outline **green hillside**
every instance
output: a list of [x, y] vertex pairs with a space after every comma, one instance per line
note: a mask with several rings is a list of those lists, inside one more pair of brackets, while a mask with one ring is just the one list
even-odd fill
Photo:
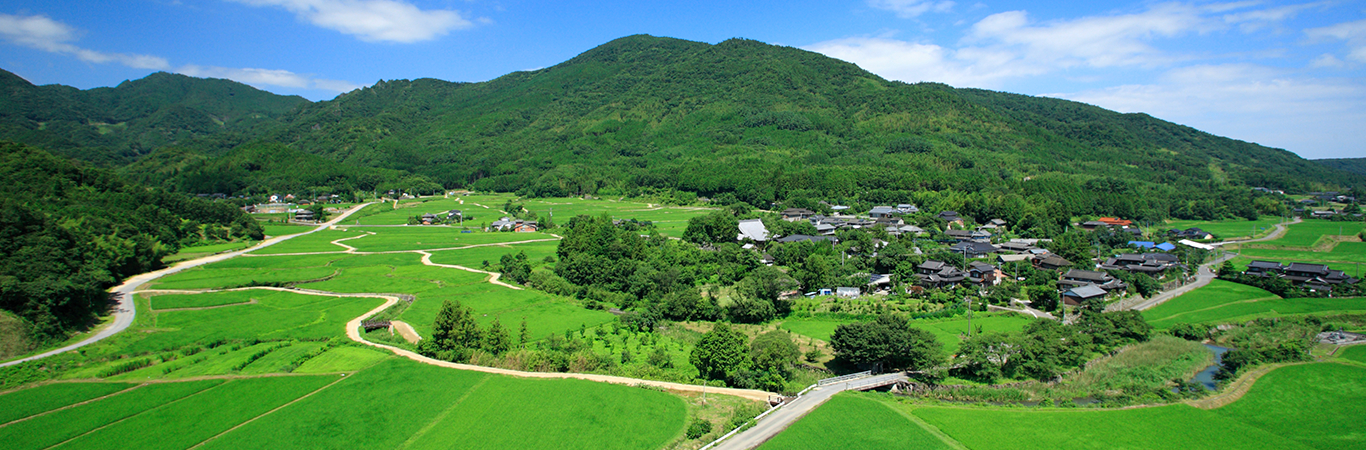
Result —
[[1313, 162], [1335, 169], [1360, 175], [1366, 175], [1366, 158], [1341, 158], [1337, 159], [1325, 159], [1313, 160]]
[[199, 150], [210, 152], [226, 150], [242, 143], [276, 123], [276, 117], [308, 101], [296, 96], [280, 96], [229, 80], [196, 78], [159, 72], [138, 80], [126, 81], [115, 87], [83, 90], [58, 85], [36, 86], [13, 74], [0, 69], [0, 89], [6, 94], [0, 97], [0, 138], [34, 145], [75, 158], [107, 165], [125, 165], [156, 149], [169, 146], [192, 144]]
[[885, 80], [854, 65], [808, 51], [740, 39], [711, 44], [639, 35], [614, 40], [555, 66], [478, 83], [454, 83], [431, 79], [385, 81], [317, 103], [268, 94], [231, 82], [158, 74], [114, 88], [80, 91], [59, 86], [34, 87], [10, 75], [5, 87], [20, 94], [0, 104], [6, 128], [0, 136], [40, 145], [88, 160], [124, 165], [122, 172], [145, 183], [188, 192], [260, 193], [280, 189], [370, 190], [382, 187], [431, 192], [444, 187], [517, 192], [529, 196], [652, 195], [686, 202], [698, 195], [766, 207], [773, 203], [810, 207], [819, 199], [862, 205], [902, 201], [957, 211], [978, 219], [1002, 215], [1007, 221], [1064, 222], [1077, 215], [1116, 215], [1138, 219], [1256, 217], [1248, 187], [1262, 186], [1296, 192], [1349, 188], [1363, 182], [1359, 176], [1308, 161], [1289, 152], [1216, 136], [1140, 114], [1122, 114], [1075, 102], [924, 83], [910, 84]]

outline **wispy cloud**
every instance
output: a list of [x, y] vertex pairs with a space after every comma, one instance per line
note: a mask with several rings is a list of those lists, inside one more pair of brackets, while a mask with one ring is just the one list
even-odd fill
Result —
[[936, 12], [946, 12], [952, 9], [956, 2], [945, 0], [869, 0], [868, 3], [871, 7], [884, 10], [891, 11], [901, 18], [914, 18], [931, 11]]
[[1366, 63], [1366, 19], [1352, 22], [1341, 23], [1325, 27], [1308, 29], [1306, 33], [1311, 39], [1332, 39], [1346, 41], [1348, 48], [1346, 58], [1353, 61]]
[[279, 70], [252, 68], [232, 68], [208, 66], [187, 65], [174, 69], [175, 72], [185, 75], [204, 78], [223, 78], [258, 87], [270, 86], [299, 89], [312, 89], [339, 92], [346, 92], [361, 87], [345, 81], [322, 79], [283, 70]]
[[103, 52], [80, 47], [73, 44], [80, 37], [75, 29], [65, 24], [40, 15], [27, 16], [0, 14], [0, 36], [10, 43], [48, 52], [71, 55], [83, 61], [93, 63], [116, 63], [139, 69], [165, 69], [171, 65], [163, 58], [145, 55]]
[[1305, 77], [1286, 70], [1253, 64], [1237, 63], [1187, 66], [1169, 70], [1151, 83], [1124, 85], [1072, 93], [1058, 93], [1045, 95], [1088, 103], [1123, 112], [1144, 112], [1168, 120], [1184, 123], [1198, 123], [1201, 128], [1211, 132], [1280, 147], [1318, 148], [1322, 150], [1355, 148], [1366, 136], [1366, 130], [1358, 125], [1366, 121], [1366, 113], [1357, 106], [1366, 103], [1366, 86], [1346, 79]]
[[284, 70], [249, 68], [230, 68], [209, 66], [187, 65], [173, 68], [169, 61], [157, 56], [104, 52], [83, 48], [74, 44], [81, 34], [71, 26], [44, 16], [21, 16], [0, 14], [0, 36], [10, 43], [53, 53], [69, 55], [83, 61], [94, 63], [117, 63], [131, 68], [157, 70], [166, 70], [190, 76], [228, 79], [258, 87], [277, 87], [297, 89], [309, 89], [336, 92], [345, 92], [361, 87], [349, 82], [317, 78]]
[[280, 7], [295, 14], [299, 19], [320, 27], [355, 36], [363, 41], [374, 42], [412, 43], [430, 40], [443, 36], [454, 30], [473, 27], [475, 23], [456, 11], [446, 10], [423, 10], [408, 2], [399, 0], [232, 0], [254, 6], [271, 6]]

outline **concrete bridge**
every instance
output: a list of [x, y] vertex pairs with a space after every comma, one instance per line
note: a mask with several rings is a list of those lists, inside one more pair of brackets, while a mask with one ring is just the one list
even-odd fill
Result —
[[780, 432], [839, 392], [848, 390], [863, 391], [891, 385], [910, 380], [903, 372], [875, 375], [868, 372], [823, 380], [804, 391], [796, 397], [770, 410], [759, 417], [754, 427], [712, 443], [702, 449], [731, 450], [745, 450], [757, 447]]

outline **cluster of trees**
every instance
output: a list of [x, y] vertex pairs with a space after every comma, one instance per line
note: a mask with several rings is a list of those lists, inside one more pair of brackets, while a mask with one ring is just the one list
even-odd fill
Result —
[[1233, 349], [1223, 355], [1220, 370], [1215, 377], [1221, 380], [1233, 380], [1245, 370], [1260, 364], [1269, 363], [1306, 361], [1314, 359], [1310, 353], [1314, 345], [1317, 334], [1325, 329], [1322, 319], [1314, 316], [1274, 318], [1257, 319], [1230, 330], [1221, 331], [1216, 338], [1221, 344]]
[[1037, 320], [1030, 323], [1020, 332], [997, 332], [975, 335], [960, 344], [959, 354], [954, 361], [956, 368], [951, 371], [956, 376], [990, 383], [1000, 378], [1049, 380], [1069, 371], [1081, 368], [1092, 354], [1108, 352], [1127, 344], [1146, 341], [1153, 330], [1136, 310], [1104, 313], [1087, 310], [1075, 323], [1066, 325], [1050, 320]]
[[431, 336], [419, 343], [419, 352], [426, 356], [451, 362], [466, 362], [477, 351], [482, 351], [495, 356], [504, 354], [511, 350], [515, 344], [525, 345], [528, 338], [524, 321], [521, 326], [519, 341], [515, 343], [508, 332], [496, 317], [487, 330], [481, 328], [477, 322], [471, 309], [462, 305], [459, 301], [445, 300], [433, 324]]
[[0, 142], [0, 203], [0, 308], [14, 313], [24, 320], [35, 344], [64, 339], [67, 333], [87, 325], [95, 315], [106, 311], [109, 305], [106, 290], [124, 277], [161, 267], [163, 257], [176, 252], [181, 246], [222, 239], [261, 239], [264, 233], [258, 223], [235, 206], [124, 182], [108, 170], [85, 167], [59, 156], [26, 145]]
[[751, 343], [745, 335], [724, 322], [717, 322], [711, 330], [703, 335], [690, 355], [690, 361], [702, 378], [713, 380], [723, 380], [730, 386], [744, 388], [754, 388], [778, 392], [783, 390], [801, 353], [786, 330], [776, 330], [759, 335]]

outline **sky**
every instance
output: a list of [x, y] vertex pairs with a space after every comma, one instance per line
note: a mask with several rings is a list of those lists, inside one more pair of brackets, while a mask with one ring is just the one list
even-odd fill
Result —
[[1366, 156], [1366, 1], [1283, 1], [1151, 2], [915, 0], [647, 1], [407, 0], [123, 0], [111, 3], [82, 0], [0, 1], [0, 67], [38, 85], [59, 84], [85, 89], [112, 85], [159, 71], [239, 81], [274, 93], [323, 100], [381, 80], [431, 78], [453, 81], [485, 81], [511, 72], [549, 67], [611, 40], [636, 33], [714, 43], [738, 37], [805, 49], [848, 61], [887, 79], [945, 84], [1075, 100], [1122, 112], [1140, 112], [1219, 135], [1289, 150], [1309, 159]]

